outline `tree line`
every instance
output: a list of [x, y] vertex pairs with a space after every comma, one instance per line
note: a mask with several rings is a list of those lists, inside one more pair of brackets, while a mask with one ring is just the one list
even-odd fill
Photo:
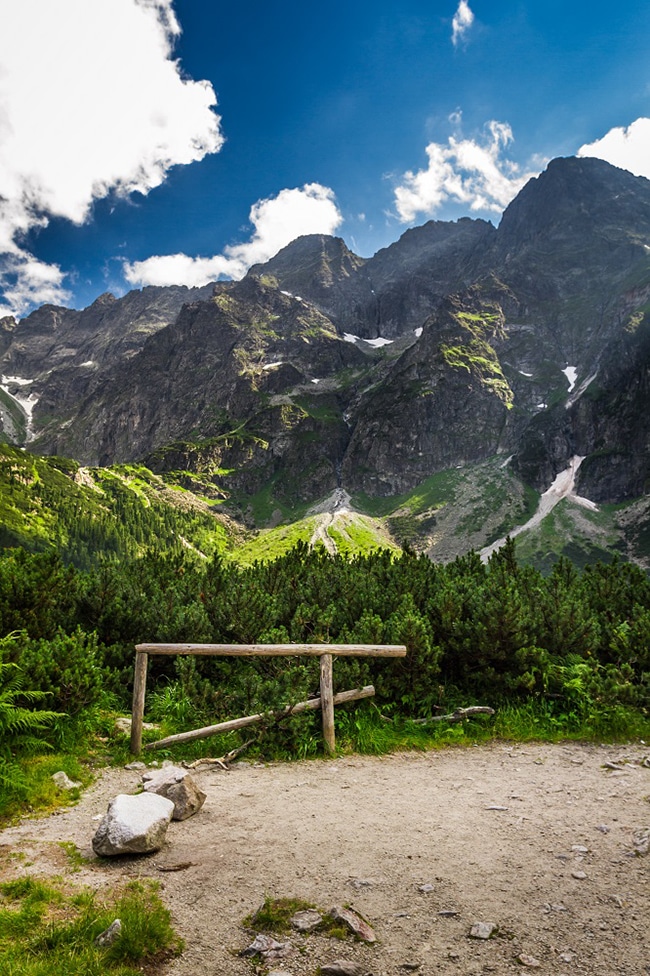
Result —
[[[5, 549], [0, 556], [0, 660], [20, 670], [30, 691], [46, 694], [43, 707], [73, 717], [111, 696], [116, 707], [129, 711], [136, 642], [284, 643], [299, 642], [405, 643], [408, 656], [395, 660], [339, 659], [335, 671], [337, 690], [374, 682], [382, 712], [418, 718], [455, 704], [539, 701], [564, 712], [631, 707], [646, 713], [650, 696], [650, 580], [640, 568], [628, 563], [599, 564], [579, 570], [562, 558], [547, 577], [518, 562], [512, 540], [485, 564], [473, 552], [443, 566], [410, 551], [399, 554], [383, 550], [347, 558], [300, 544], [279, 559], [242, 568], [218, 555], [207, 561], [188, 553], [151, 552], [139, 558], [82, 569], [66, 564], [56, 552], [30, 553], [21, 549]], [[295, 702], [318, 691], [318, 662], [303, 659], [153, 658], [148, 687], [178, 709], [215, 721]]]

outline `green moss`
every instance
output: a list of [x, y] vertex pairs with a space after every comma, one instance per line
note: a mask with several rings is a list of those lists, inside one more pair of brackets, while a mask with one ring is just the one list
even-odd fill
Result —
[[456, 469], [447, 469], [430, 476], [415, 488], [410, 491], [397, 496], [377, 497], [372, 497], [362, 493], [355, 494], [352, 500], [355, 508], [366, 514], [377, 517], [383, 517], [388, 516], [404, 508], [415, 514], [440, 507], [453, 502], [455, 490], [462, 478], [462, 474]]
[[466, 344], [447, 345], [441, 343], [440, 350], [441, 354], [447, 365], [454, 369], [463, 369], [479, 380], [480, 384], [496, 395], [509, 409], [514, 404], [514, 395], [504, 375], [500, 364], [495, 352], [488, 343], [479, 338], [473, 338]]
[[244, 925], [259, 931], [270, 933], [280, 933], [288, 931], [291, 927], [290, 920], [297, 912], [315, 909], [315, 905], [302, 899], [294, 898], [271, 898], [267, 896], [262, 906], [254, 913], [244, 918]]

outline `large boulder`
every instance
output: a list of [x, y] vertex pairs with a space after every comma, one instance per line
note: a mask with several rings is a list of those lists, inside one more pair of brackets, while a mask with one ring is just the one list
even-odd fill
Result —
[[206, 794], [199, 789], [190, 773], [186, 770], [173, 766], [168, 766], [159, 771], [143, 773], [144, 791], [166, 797], [174, 803], [174, 811], [172, 816], [173, 820], [185, 820], [200, 810], [206, 798]]
[[160, 849], [164, 844], [166, 832], [173, 815], [174, 805], [172, 801], [162, 796], [146, 792], [138, 795], [119, 794], [110, 802], [107, 812], [100, 823], [92, 842], [93, 849], [97, 855], [106, 856], [149, 853]]

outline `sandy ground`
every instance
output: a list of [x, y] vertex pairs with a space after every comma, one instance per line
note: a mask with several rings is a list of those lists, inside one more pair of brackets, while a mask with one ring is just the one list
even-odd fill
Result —
[[[190, 820], [170, 825], [164, 850], [150, 856], [97, 860], [90, 841], [109, 800], [119, 792], [137, 792], [141, 774], [120, 769], [105, 773], [75, 807], [43, 820], [28, 820], [0, 832], [0, 877], [28, 872], [68, 874], [74, 883], [113, 887], [123, 878], [156, 877], [186, 947], [183, 955], [158, 967], [159, 976], [244, 976], [276, 969], [293, 976], [314, 975], [317, 967], [341, 958], [357, 962], [375, 976], [510, 973], [535, 970], [556, 974], [636, 975], [650, 973], [650, 857], [635, 854], [635, 838], [650, 826], [650, 769], [640, 764], [650, 751], [647, 746], [515, 745], [498, 744], [465, 749], [260, 766], [240, 764], [228, 772], [207, 766], [193, 774], [208, 797], [202, 810]], [[291, 934], [294, 952], [265, 970], [237, 954], [254, 938], [242, 922], [267, 896], [303, 898], [326, 910], [337, 904], [353, 905], [373, 926], [379, 941], [374, 945]], [[90, 861], [74, 874], [59, 844], [72, 841]], [[498, 935], [485, 942], [467, 937], [475, 921], [498, 923]]]

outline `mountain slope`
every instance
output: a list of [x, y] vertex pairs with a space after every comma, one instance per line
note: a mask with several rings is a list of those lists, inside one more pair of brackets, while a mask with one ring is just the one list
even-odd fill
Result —
[[0, 336], [5, 436], [45, 454], [66, 454], [92, 466], [143, 461], [159, 474], [188, 472], [251, 521], [262, 494], [269, 510], [297, 511], [339, 491], [378, 499], [402, 496], [441, 471], [511, 458], [512, 473], [543, 492], [576, 454], [585, 458], [578, 475], [578, 492], [600, 503], [629, 501], [642, 495], [650, 478], [650, 450], [646, 423], [650, 361], [650, 182], [595, 159], [557, 159], [525, 187], [506, 210], [498, 229], [483, 221], [432, 222], [406, 232], [397, 242], [366, 261], [351, 253], [342, 240], [314, 235], [298, 239], [237, 283], [221, 283], [199, 291], [146, 289], [117, 300], [105, 295], [84, 312], [43, 307], [19, 325], [4, 319]]

